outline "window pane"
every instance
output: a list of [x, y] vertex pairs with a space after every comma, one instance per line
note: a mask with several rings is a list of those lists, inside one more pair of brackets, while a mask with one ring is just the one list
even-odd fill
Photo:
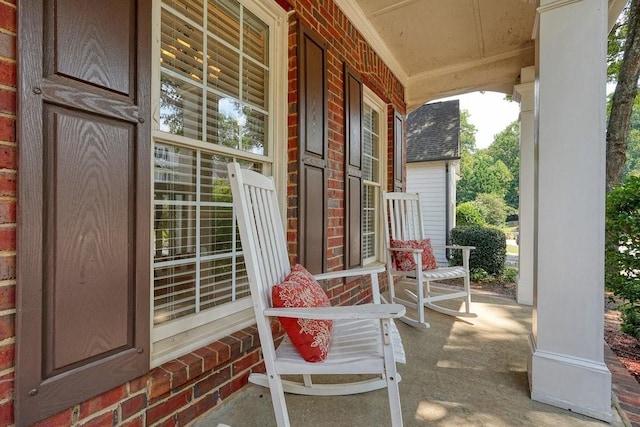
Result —
[[163, 68], [171, 70], [189, 79], [202, 80], [203, 48], [203, 37], [202, 30], [174, 15], [170, 12], [163, 8], [161, 20], [161, 56], [160, 58]]
[[208, 14], [207, 19], [208, 25], [207, 32], [213, 35], [239, 50], [240, 30], [239, 31], [240, 14], [240, 6], [236, 1], [230, 0], [214, 0], [208, 2]]
[[236, 99], [239, 99], [240, 57], [239, 53], [218, 41], [212, 38], [208, 38], [207, 57], [208, 64], [207, 69], [207, 81], [210, 88], [214, 88], [223, 93], [230, 95]]
[[158, 324], [162, 323], [195, 313], [196, 308], [195, 301], [195, 263], [184, 263], [186, 264], [168, 266], [154, 269], [154, 324]]
[[184, 136], [196, 139], [201, 139], [202, 133], [202, 90], [179, 79], [163, 74], [161, 77], [160, 122], [159, 126], [161, 131]]
[[268, 74], [264, 67], [250, 60], [245, 59], [243, 62], [244, 74], [242, 91], [243, 89], [243, 100], [261, 108], [266, 108], [266, 105], [268, 94], [266, 89]]
[[376, 187], [369, 185], [364, 185], [363, 205], [362, 228], [362, 236], [363, 259], [374, 257], [376, 254], [376, 203], [375, 205], [377, 191]]
[[266, 64], [268, 61], [268, 27], [262, 21], [249, 11], [245, 9], [244, 14], [244, 24], [243, 28], [244, 44], [244, 52], [262, 64]]

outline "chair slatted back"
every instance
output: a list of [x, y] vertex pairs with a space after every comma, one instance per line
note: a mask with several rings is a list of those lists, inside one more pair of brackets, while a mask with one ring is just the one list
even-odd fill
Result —
[[[264, 327], [266, 336], [272, 336], [268, 320], [262, 314], [265, 308], [271, 307], [271, 286], [282, 282], [291, 269], [288, 256], [285, 236], [279, 210], [273, 179], [247, 169], [242, 169], [238, 163], [228, 164], [229, 179], [232, 187], [234, 208], [238, 223], [242, 245], [258, 328]], [[264, 350], [267, 343], [263, 343]]]
[[394, 240], [420, 240], [424, 239], [422, 213], [419, 195], [414, 193], [389, 192], [391, 193], [383, 193], [383, 217], [386, 218], [385, 225], [385, 233], [388, 245], [390, 238]]

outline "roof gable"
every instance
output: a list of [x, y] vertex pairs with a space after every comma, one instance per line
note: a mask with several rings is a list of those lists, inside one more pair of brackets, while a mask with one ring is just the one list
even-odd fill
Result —
[[441, 160], [460, 159], [459, 135], [460, 131], [460, 113], [458, 100], [453, 100], [423, 105], [410, 113], [407, 120], [407, 163]]

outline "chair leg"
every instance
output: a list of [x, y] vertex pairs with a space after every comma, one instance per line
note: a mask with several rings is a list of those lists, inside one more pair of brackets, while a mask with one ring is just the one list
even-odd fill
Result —
[[468, 273], [464, 278], [464, 285], [466, 293], [466, 297], [465, 302], [466, 313], [470, 313], [471, 307], [471, 300], [470, 281], [470, 277]]
[[[421, 274], [417, 274], [417, 287], [418, 285], [417, 294], [418, 298], [416, 310], [417, 310], [418, 320], [420, 324], [425, 324], [425, 315], [424, 304], [425, 300], [424, 285], [423, 278]], [[429, 282], [427, 280], [426, 285], [428, 290], [429, 286]]]
[[288, 415], [283, 386], [280, 375], [267, 373], [269, 386], [276, 422], [278, 427], [290, 427], [290, 423]]
[[389, 268], [387, 268], [387, 274], [388, 280], [387, 280], [389, 291], [389, 300], [392, 304], [394, 301], [395, 295], [394, 280], [393, 276], [391, 273]]
[[[384, 345], [384, 350], [383, 348], [385, 362], [386, 378], [388, 395], [390, 408], [391, 422], [392, 427], [402, 427], [403, 425], [402, 415], [398, 384], [399, 380], [399, 374], [397, 373], [392, 345]], [[384, 325], [386, 338], [388, 338], [389, 328], [388, 323]]]

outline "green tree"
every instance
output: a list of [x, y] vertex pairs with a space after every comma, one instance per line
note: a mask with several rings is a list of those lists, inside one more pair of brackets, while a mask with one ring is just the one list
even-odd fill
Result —
[[502, 160], [495, 160], [482, 149], [475, 156], [471, 156], [466, 163], [461, 164], [461, 178], [457, 185], [457, 204], [475, 200], [478, 194], [487, 193], [492, 193], [504, 199], [508, 191], [508, 187], [513, 178], [512, 174]]
[[503, 162], [508, 168], [512, 178], [508, 185], [507, 191], [505, 197], [507, 204], [513, 208], [517, 209], [519, 205], [519, 172], [520, 166], [519, 151], [520, 125], [520, 121], [514, 121], [494, 137], [492, 144], [486, 149], [486, 153], [491, 156], [494, 160]]
[[462, 153], [475, 153], [476, 149], [476, 143], [475, 136], [477, 132], [477, 128], [472, 124], [469, 121], [470, 114], [468, 110], [464, 109], [460, 111], [460, 147]]
[[474, 203], [478, 208], [482, 215], [485, 221], [489, 224], [497, 226], [504, 226], [508, 211], [505, 199], [495, 194], [482, 193], [477, 195]]

